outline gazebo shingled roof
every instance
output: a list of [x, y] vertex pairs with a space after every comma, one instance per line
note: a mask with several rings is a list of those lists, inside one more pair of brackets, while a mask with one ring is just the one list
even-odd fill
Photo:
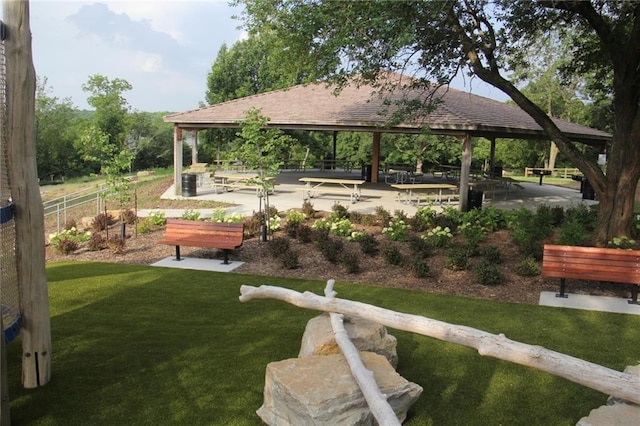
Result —
[[[347, 85], [336, 95], [333, 88], [324, 83], [301, 85], [233, 100], [198, 109], [164, 116], [164, 121], [174, 123], [174, 180], [176, 195], [181, 192], [182, 155], [180, 130], [193, 131], [211, 128], [239, 127], [239, 122], [246, 118], [246, 112], [253, 108], [259, 108], [262, 115], [270, 119], [268, 126], [285, 129], [336, 131], [357, 131], [373, 133], [372, 182], [378, 182], [380, 133], [420, 133], [427, 126], [432, 134], [455, 135], [462, 140], [462, 164], [460, 178], [460, 209], [466, 209], [468, 185], [472, 151], [471, 137], [485, 137], [492, 141], [492, 167], [495, 138], [536, 139], [548, 139], [541, 127], [519, 107], [447, 87], [438, 87], [430, 94], [424, 89], [412, 89], [412, 78], [390, 73], [388, 79], [399, 84], [393, 92], [380, 95], [380, 90], [368, 85]], [[429, 114], [389, 126], [388, 114], [396, 108], [395, 101], [416, 100], [423, 102], [427, 98], [438, 99], [436, 106]], [[611, 137], [609, 133], [554, 118], [559, 129], [571, 140], [602, 147]]]
[[[382, 97], [373, 93], [375, 89], [370, 86], [346, 86], [337, 97], [332, 88], [323, 83], [316, 83], [288, 88], [237, 99], [194, 110], [164, 116], [165, 122], [171, 122], [180, 128], [192, 130], [238, 126], [238, 122], [244, 119], [246, 111], [252, 108], [261, 108], [261, 114], [270, 118], [269, 126], [285, 129], [418, 133], [426, 124], [433, 134], [455, 134], [468, 133], [472, 136], [533, 139], [547, 139], [541, 127], [519, 107], [451, 88], [439, 87], [434, 96], [441, 99], [435, 110], [418, 121], [402, 122], [393, 126], [387, 126], [387, 116], [380, 113], [386, 108]], [[574, 141], [598, 145], [612, 138], [608, 133], [558, 119], [554, 119], [560, 130]], [[404, 96], [418, 98], [423, 92], [415, 90], [387, 95], [390, 100], [397, 100]]]

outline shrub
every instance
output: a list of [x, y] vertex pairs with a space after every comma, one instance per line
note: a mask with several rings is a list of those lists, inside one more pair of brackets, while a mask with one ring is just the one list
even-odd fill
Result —
[[280, 230], [281, 226], [281, 222], [282, 222], [280, 217], [276, 215], [269, 217], [269, 231], [272, 233], [277, 231]]
[[375, 213], [377, 221], [384, 227], [388, 225], [392, 217], [391, 213], [383, 207], [381, 206], [376, 206], [375, 209]]
[[302, 208], [302, 212], [309, 218], [313, 218], [315, 215], [315, 211], [313, 207], [313, 205], [309, 200], [305, 200], [303, 203]]
[[155, 226], [164, 226], [166, 223], [165, 212], [163, 211], [154, 211], [150, 213], [148, 218], [151, 224]]
[[452, 239], [453, 235], [450, 228], [446, 227], [437, 226], [430, 230], [424, 235], [421, 238], [425, 239], [431, 246], [440, 248], [447, 247]]
[[283, 229], [286, 235], [291, 238], [297, 238], [298, 236], [298, 232], [299, 228], [303, 225], [299, 222], [291, 222], [287, 221], [284, 226]]
[[446, 251], [445, 262], [445, 268], [456, 271], [457, 270], [466, 270], [469, 266], [470, 261], [468, 252], [463, 248], [457, 247], [453, 247]]
[[182, 214], [180, 218], [184, 220], [197, 221], [201, 219], [201, 212], [190, 209], [186, 209]]
[[226, 210], [222, 208], [217, 208], [212, 211], [211, 220], [213, 222], [225, 222]]
[[424, 278], [430, 275], [430, 269], [427, 261], [422, 257], [418, 256], [414, 256], [411, 261], [410, 267], [414, 275], [419, 278]]
[[107, 229], [113, 222], [110, 216], [105, 213], [100, 213], [94, 217], [91, 223], [91, 228], [93, 232], [100, 232]]
[[137, 232], [141, 234], [147, 234], [151, 232], [152, 230], [152, 225], [149, 219], [147, 218], [142, 218], [138, 220], [137, 228]]
[[243, 222], [244, 224], [244, 232], [245, 236], [250, 237], [248, 238], [258, 235], [260, 231], [262, 222], [262, 215], [256, 212], [255, 212], [250, 216], [245, 217]]
[[77, 222], [73, 219], [68, 219], [64, 226], [65, 231], [66, 230], [70, 230], [73, 228], [77, 228]]
[[325, 259], [330, 262], [336, 264], [340, 259], [340, 257], [343, 253], [344, 244], [341, 240], [334, 238], [328, 238], [319, 247]]
[[89, 250], [92, 251], [99, 251], [105, 249], [107, 245], [106, 239], [100, 234], [99, 233], [96, 233], [92, 234], [89, 240], [87, 245]]
[[635, 249], [638, 241], [625, 236], [620, 237], [615, 237], [611, 240], [607, 242], [607, 247], [611, 248], [626, 249]]
[[362, 233], [352, 240], [358, 243], [361, 250], [364, 254], [370, 255], [374, 255], [378, 253], [378, 246], [379, 244], [374, 235], [367, 233]]
[[124, 253], [124, 249], [125, 247], [126, 241], [118, 235], [113, 235], [115, 236], [110, 237], [107, 244], [109, 248], [110, 251], [114, 254], [120, 254]]
[[504, 276], [497, 266], [485, 259], [482, 259], [473, 267], [473, 271], [479, 283], [483, 285], [497, 285], [502, 284], [504, 280]]
[[288, 249], [287, 251], [282, 253], [282, 254], [279, 258], [283, 267], [290, 270], [299, 268], [299, 257], [297, 252], [292, 249]]
[[277, 258], [281, 256], [290, 250], [290, 242], [288, 238], [280, 237], [275, 237], [270, 241], [268, 245], [269, 251], [272, 256]]
[[271, 218], [279, 215], [277, 214], [279, 213], [276, 207], [272, 205], [269, 205], [268, 209], [267, 207], [268, 215]]
[[560, 244], [564, 245], [579, 246], [587, 246], [590, 244], [591, 232], [585, 228], [584, 224], [574, 218], [567, 218], [559, 230], [558, 240]]
[[352, 251], [343, 252], [340, 260], [340, 264], [345, 268], [346, 272], [352, 274], [356, 274], [360, 272], [359, 258], [358, 254]]
[[323, 245], [329, 238], [329, 229], [324, 227], [316, 228], [311, 227], [311, 232], [312, 230], [311, 238], [314, 243], [319, 247]]
[[68, 238], [60, 238], [53, 247], [58, 253], [67, 255], [77, 250], [79, 246], [78, 242], [72, 239]]
[[537, 259], [542, 258], [544, 240], [550, 236], [552, 231], [552, 216], [543, 207], [539, 207], [540, 215], [523, 208], [512, 213], [508, 225], [511, 230], [511, 239], [517, 246], [520, 253], [525, 256], [531, 256]]
[[404, 259], [399, 249], [395, 245], [391, 244], [386, 244], [381, 248], [381, 252], [387, 263], [394, 265], [401, 265]]
[[520, 261], [516, 264], [514, 269], [516, 273], [521, 276], [527, 276], [527, 277], [539, 275], [541, 272], [537, 262], [533, 257], [526, 257]]
[[309, 226], [305, 224], [301, 224], [297, 230], [297, 237], [300, 242], [305, 243], [309, 243], [312, 241], [313, 235], [313, 231]]
[[74, 251], [79, 247], [80, 243], [88, 241], [92, 233], [80, 231], [76, 228], [72, 227], [72, 228], [63, 230], [59, 233], [54, 233], [49, 235], [49, 241], [54, 250], [62, 254], [68, 254]]
[[325, 219], [321, 219], [314, 221], [312, 225], [312, 229], [317, 230], [323, 229], [329, 231], [331, 228], [331, 222]]
[[362, 224], [365, 216], [365, 214], [361, 212], [357, 211], [353, 211], [349, 213], [349, 218], [352, 223], [357, 224]]
[[287, 223], [302, 223], [307, 219], [307, 215], [305, 213], [295, 210], [291, 210], [286, 214], [285, 219]]
[[393, 217], [390, 221], [387, 226], [382, 229], [382, 234], [386, 235], [390, 239], [394, 241], [400, 241], [404, 240], [408, 231], [409, 227], [402, 218], [398, 217]]
[[134, 211], [130, 209], [125, 209], [121, 211], [121, 218], [124, 223], [127, 224], [131, 225], [136, 223], [137, 219], [137, 217]]
[[365, 226], [372, 226], [376, 224], [376, 219], [377, 221], [376, 215], [372, 214], [363, 214], [360, 223]]
[[499, 248], [495, 246], [488, 245], [482, 247], [481, 252], [482, 256], [489, 262], [498, 264], [502, 262], [502, 254]]
[[336, 202], [337, 203], [334, 203], [332, 207], [332, 211], [329, 217], [330, 222], [334, 222], [343, 219], [348, 219], [349, 215], [348, 208]]
[[330, 224], [330, 230], [334, 235], [342, 237], [347, 237], [351, 235], [353, 227], [349, 219], [345, 218], [342, 219], [338, 219]]
[[418, 237], [413, 236], [409, 240], [409, 245], [411, 249], [416, 255], [420, 255], [421, 257], [425, 257], [432, 253], [432, 247], [429, 242], [425, 239]]
[[[459, 234], [468, 242], [477, 244], [481, 242], [485, 238], [486, 234], [485, 229], [477, 222], [464, 222], [458, 229]], [[477, 208], [472, 210], [477, 211]]]
[[433, 221], [437, 214], [436, 211], [429, 207], [418, 207], [416, 213], [409, 221], [410, 226], [417, 232], [425, 231], [427, 229], [432, 225]]

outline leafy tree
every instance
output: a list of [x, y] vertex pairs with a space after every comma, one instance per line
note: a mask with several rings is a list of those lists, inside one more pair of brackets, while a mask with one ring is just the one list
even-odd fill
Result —
[[80, 158], [74, 146], [74, 141], [77, 137], [80, 120], [75, 111], [70, 99], [59, 99], [49, 94], [50, 90], [47, 86], [47, 78], [37, 79], [35, 112], [36, 132], [36, 156], [39, 179], [53, 179], [63, 177], [70, 177], [81, 174], [85, 170]]
[[[613, 1], [555, 1], [469, 0], [428, 2], [406, 1], [388, 2], [384, 1], [346, 2], [290, 0], [235, 0], [245, 6], [245, 23], [251, 34], [269, 30], [285, 41], [292, 62], [312, 64], [329, 80], [344, 84], [356, 72], [362, 81], [377, 82], [382, 70], [412, 70], [417, 84], [428, 88], [429, 81], [446, 84], [462, 69], [502, 91], [536, 121], [564, 155], [589, 179], [600, 201], [595, 243], [603, 244], [617, 236], [631, 236], [635, 192], [640, 174], [640, 75], [640, 3]], [[613, 117], [613, 138], [608, 149], [608, 166], [605, 173], [591, 154], [586, 153], [560, 131], [547, 113], [521, 91], [507, 73], [516, 66], [527, 68], [529, 46], [553, 31], [563, 36], [562, 47], [573, 60], [564, 72], [588, 76], [604, 85], [612, 81], [603, 93], [612, 93]]]
[[[272, 183], [269, 179], [277, 174], [287, 151], [294, 141], [290, 136], [275, 128], [266, 128], [270, 118], [261, 115], [260, 110], [254, 108], [246, 112], [246, 119], [240, 123], [241, 129], [237, 134], [239, 139], [233, 154], [241, 159], [248, 168], [258, 170], [259, 175], [254, 182], [262, 188], [260, 196], [260, 210], [264, 211], [264, 224], [269, 230], [269, 189]], [[262, 197], [265, 197], [265, 208], [262, 210]]]
[[[168, 167], [172, 165], [173, 159], [173, 126], [169, 123], [163, 121], [163, 113], [133, 112], [131, 116], [132, 127], [129, 136], [131, 143], [131, 147], [135, 153], [135, 157], [133, 161], [133, 170], [143, 170], [147, 169]], [[190, 159], [190, 154], [183, 158]]]
[[96, 74], [89, 77], [88, 82], [82, 85], [82, 89], [89, 94], [87, 101], [89, 105], [95, 108], [92, 120], [101, 131], [108, 136], [108, 143], [114, 146], [123, 146], [130, 128], [129, 115], [130, 108], [127, 101], [123, 95], [124, 92], [132, 90], [132, 86], [124, 79], [116, 78], [112, 80], [100, 74]]

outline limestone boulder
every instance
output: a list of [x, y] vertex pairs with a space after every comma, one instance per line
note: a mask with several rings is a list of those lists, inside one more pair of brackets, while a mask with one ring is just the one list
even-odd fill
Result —
[[[386, 327], [375, 322], [355, 317], [344, 316], [344, 323], [345, 329], [356, 348], [361, 351], [367, 351], [376, 353], [386, 357], [393, 367], [397, 369], [398, 359], [396, 348], [398, 339], [387, 333]], [[303, 335], [299, 357], [341, 353], [333, 334], [329, 314], [322, 314], [308, 321]]]
[[[356, 382], [344, 357], [340, 354], [321, 356], [310, 356], [269, 363], [266, 370], [264, 394], [264, 403], [256, 413], [268, 425], [289, 426], [322, 425], [367, 426], [377, 424]], [[372, 371], [382, 393], [388, 396], [388, 400], [399, 420], [404, 421], [410, 408], [422, 393], [422, 387], [405, 379], [399, 375], [384, 356], [368, 352], [360, 352], [365, 366]]]

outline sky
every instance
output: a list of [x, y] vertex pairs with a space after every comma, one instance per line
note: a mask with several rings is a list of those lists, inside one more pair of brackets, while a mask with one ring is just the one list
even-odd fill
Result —
[[[91, 75], [100, 74], [112, 79], [120, 78], [129, 82], [134, 88], [123, 94], [133, 110], [151, 112], [179, 112], [198, 108], [205, 99], [207, 76], [221, 46], [225, 43], [230, 47], [243, 36], [239, 21], [232, 17], [240, 14], [241, 10], [230, 7], [226, 0], [142, 0], [130, 1], [30, 0], [30, 23], [32, 35], [33, 62], [39, 78], [46, 78], [49, 95], [61, 99], [69, 99], [76, 108], [91, 109], [86, 101], [88, 94], [81, 89]], [[459, 80], [452, 86], [503, 101], [507, 98], [497, 89], [484, 87], [479, 83]]]

